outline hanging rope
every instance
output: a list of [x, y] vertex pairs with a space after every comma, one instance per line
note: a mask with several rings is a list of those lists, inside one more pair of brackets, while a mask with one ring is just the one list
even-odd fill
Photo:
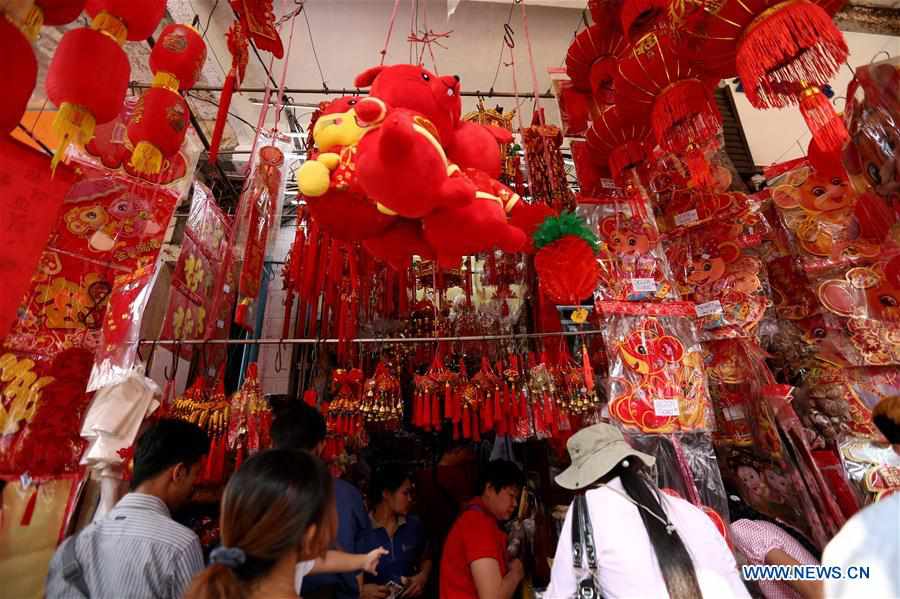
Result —
[[290, 58], [295, 27], [295, 19], [290, 19], [290, 32], [288, 40], [287, 49], [283, 61], [283, 66], [278, 91], [278, 95], [279, 101], [276, 107], [275, 122], [273, 129], [273, 134], [278, 131], [281, 115], [284, 109], [286, 98], [284, 94], [286, 79]]
[[387, 33], [383, 48], [380, 52], [381, 56], [380, 65], [384, 65], [388, 47], [390, 42], [399, 7], [400, 0], [395, 0], [391, 14]]
[[525, 3], [520, 0], [515, 0], [520, 6], [527, 48], [529, 64], [531, 72], [534, 97], [534, 110], [539, 114], [540, 124], [545, 125], [543, 115], [540, 111], [541, 106], [538, 88], [538, 81], [533, 53], [532, 45], [529, 32], [527, 15]]

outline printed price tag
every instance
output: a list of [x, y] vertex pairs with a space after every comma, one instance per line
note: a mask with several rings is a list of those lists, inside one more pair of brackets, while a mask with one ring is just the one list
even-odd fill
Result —
[[231, 289], [230, 290], [230, 285], [226, 284], [223, 287], [223, 292], [226, 294], [230, 293]]
[[654, 411], [655, 415], [660, 417], [673, 416], [680, 416], [678, 399], [659, 399], [653, 400], [654, 406]]
[[222, 319], [220, 319], [216, 321], [217, 328], [221, 329], [224, 328], [225, 323], [224, 322]]
[[653, 293], [657, 291], [657, 285], [655, 280], [651, 278], [635, 278], [631, 280], [633, 291], [640, 293], [644, 293], [648, 292]]
[[709, 302], [698, 304], [695, 307], [696, 313], [698, 317], [703, 317], [723, 313], [723, 308], [719, 300], [714, 300]]
[[616, 189], [617, 187], [614, 180], [606, 178], [601, 178], [600, 181], [601, 187], [605, 189]]
[[695, 223], [699, 221], [697, 210], [693, 209], [688, 211], [681, 213], [675, 215], [675, 222], [676, 226], [682, 226]]
[[745, 411], [744, 406], [738, 405], [724, 408], [723, 413], [727, 421], [731, 421], [740, 420], [745, 418]]

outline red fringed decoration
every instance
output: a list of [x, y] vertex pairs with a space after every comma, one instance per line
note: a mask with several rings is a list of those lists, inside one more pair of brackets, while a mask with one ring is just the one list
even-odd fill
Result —
[[706, 156], [704, 151], [699, 147], [693, 145], [688, 147], [684, 157], [686, 163], [691, 174], [691, 181], [694, 187], [700, 189], [705, 189], [711, 187], [714, 183], [714, 178], [709, 161]]
[[626, 171], [636, 167], [646, 160], [650, 150], [648, 144], [642, 141], [635, 140], [629, 141], [613, 149], [609, 157], [609, 167], [611, 172], [616, 178], [620, 178], [624, 176]]
[[831, 102], [818, 87], [813, 86], [802, 90], [800, 102], [800, 111], [807, 125], [811, 132], [816, 145], [824, 152], [836, 152], [841, 150], [848, 139], [848, 134], [843, 120], [836, 112]]
[[582, 367], [584, 376], [585, 386], [590, 393], [594, 390], [594, 374], [589, 355], [587, 344], [582, 341]]
[[232, 56], [232, 64], [223, 86], [219, 99], [219, 106], [208, 153], [209, 162], [213, 163], [216, 161], [224, 130], [232, 97], [235, 87], [239, 85], [243, 79], [249, 57], [248, 41], [245, 35], [240, 21], [234, 21], [227, 33], [228, 48]]
[[841, 64], [846, 61], [849, 51], [844, 37], [826, 11], [807, 0], [786, 0], [767, 9], [757, 16], [744, 31], [739, 43], [736, 58], [736, 67], [747, 97], [753, 106], [759, 108], [784, 107], [797, 102], [803, 89], [812, 86], [821, 86], [836, 74]]
[[711, 92], [713, 86], [698, 79], [684, 79], [668, 86], [658, 95], [653, 105], [651, 120], [657, 141], [664, 149], [675, 152], [681, 152], [689, 145], [703, 142], [716, 135], [722, 124], [722, 119]]
[[39, 484], [34, 484], [32, 493], [26, 506], [21, 519], [20, 524], [22, 527], [29, 526], [33, 518], [34, 513], [36, 509], [36, 505], [39, 488]]

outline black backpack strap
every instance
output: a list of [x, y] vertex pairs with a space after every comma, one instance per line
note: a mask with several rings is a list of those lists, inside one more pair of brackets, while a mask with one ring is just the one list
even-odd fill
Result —
[[600, 595], [596, 587], [594, 575], [597, 568], [596, 553], [594, 544], [592, 527], [585, 495], [577, 495], [574, 502], [573, 525], [573, 564], [576, 571], [576, 579], [578, 587], [576, 593], [576, 599], [599, 599]]
[[77, 558], [76, 549], [76, 545], [78, 534], [72, 536], [63, 548], [62, 559], [62, 564], [63, 578], [78, 590], [85, 599], [90, 599], [90, 593], [84, 578], [84, 573], [81, 565]]

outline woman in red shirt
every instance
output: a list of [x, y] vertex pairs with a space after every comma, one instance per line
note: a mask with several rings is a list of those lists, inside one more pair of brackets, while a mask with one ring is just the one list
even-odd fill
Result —
[[514, 463], [504, 460], [496, 460], [486, 465], [481, 495], [468, 504], [451, 529], [444, 546], [441, 563], [440, 599], [510, 599], [524, 576], [524, 570], [520, 560], [507, 561], [507, 536], [499, 524], [513, 517], [524, 481], [524, 474]]

